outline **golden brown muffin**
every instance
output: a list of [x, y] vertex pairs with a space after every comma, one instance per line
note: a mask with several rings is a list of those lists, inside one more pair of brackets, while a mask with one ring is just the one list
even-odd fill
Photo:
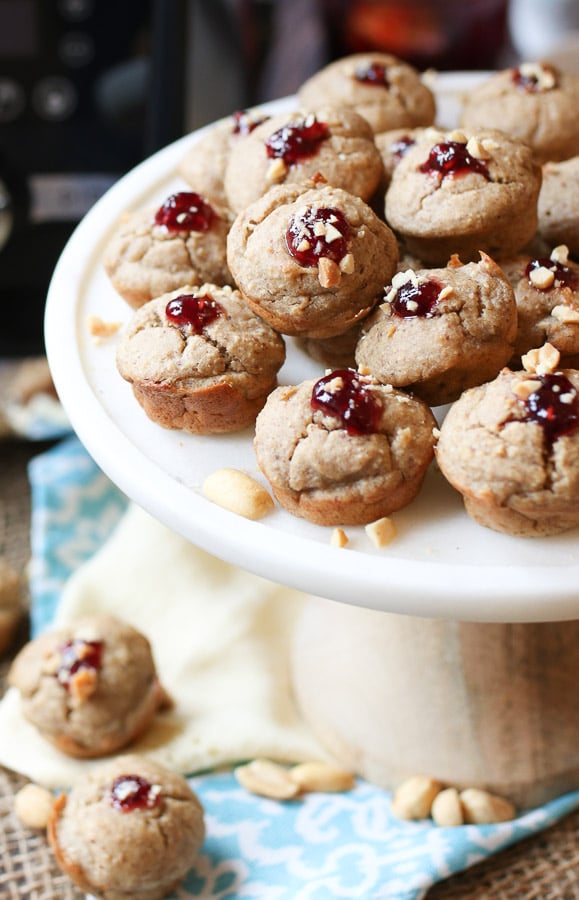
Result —
[[547, 341], [560, 352], [562, 366], [576, 368], [579, 364], [579, 265], [568, 258], [567, 247], [563, 245], [553, 249], [550, 255], [536, 257], [528, 254], [520, 254], [502, 264], [514, 290], [517, 308], [518, 324], [512, 366], [520, 367], [520, 359], [528, 350], [540, 347]]
[[226, 239], [230, 224], [229, 211], [208, 201], [196, 192], [181, 191], [169, 196], [159, 208], [136, 211], [122, 219], [106, 246], [103, 258], [104, 268], [117, 292], [135, 309], [150, 300], [185, 284], [198, 284], [210, 282], [220, 285], [231, 283], [231, 276], [226, 264]]
[[117, 347], [117, 366], [121, 376], [132, 385], [134, 395], [150, 419], [163, 427], [201, 434], [232, 432], [252, 425], [268, 394], [277, 384], [277, 374], [285, 359], [285, 346], [282, 338], [248, 307], [236, 289], [207, 284], [197, 287], [186, 286], [149, 302], [136, 311]]
[[371, 372], [382, 383], [406, 388], [433, 407], [452, 402], [466, 389], [495, 377], [511, 358], [517, 330], [517, 316], [514, 292], [501, 268], [484, 253], [479, 263], [462, 264], [454, 257], [446, 268], [409, 270], [397, 274], [386, 290], [384, 302], [362, 323], [362, 333], [356, 349], [356, 362], [360, 369]]
[[508, 68], [494, 74], [469, 93], [463, 108], [461, 124], [464, 128], [476, 131], [487, 128], [498, 129], [526, 143], [532, 150], [538, 162], [555, 161], [566, 159], [579, 153], [579, 118], [576, 113], [579, 106], [579, 75], [560, 71], [552, 63], [532, 62], [523, 62], [519, 66]]
[[510, 535], [529, 537], [558, 534], [579, 524], [579, 371], [570, 369], [540, 374], [504, 369], [495, 380], [467, 391], [450, 409], [441, 427], [436, 453], [438, 464], [445, 477], [463, 496], [466, 511], [479, 524]]
[[534, 237], [537, 225], [537, 202], [541, 181], [541, 172], [528, 146], [497, 131], [480, 129], [477, 133], [443, 132], [436, 129], [427, 129], [395, 167], [385, 201], [386, 222], [401, 236], [408, 251], [431, 265], [443, 265], [456, 252], [465, 263], [477, 258], [480, 250], [497, 259], [517, 252]]
[[53, 805], [48, 828], [49, 841], [61, 870], [82, 890], [101, 900], [159, 900], [176, 890], [189, 870], [193, 867], [205, 835], [203, 809], [197, 797], [183, 777], [146, 758], [136, 755], [125, 755], [103, 764], [77, 782], [68, 795], [62, 792]]
[[229, 205], [235, 212], [239, 212], [263, 195], [273, 186], [283, 184], [289, 185], [306, 183], [319, 174], [330, 184], [347, 190], [365, 200], [371, 197], [381, 180], [383, 171], [382, 159], [374, 143], [372, 131], [366, 120], [353, 110], [324, 106], [311, 113], [296, 112], [276, 115], [257, 127], [246, 137], [231, 147], [225, 177], [225, 190]]
[[155, 713], [167, 700], [159, 683], [149, 642], [142, 634], [127, 624], [110, 616], [87, 616], [68, 626], [44, 634], [25, 645], [13, 662], [9, 674], [9, 684], [20, 692], [23, 715], [42, 735], [62, 752], [75, 757], [97, 757], [112, 753], [127, 745], [147, 728]]
[[280, 387], [273, 392], [257, 419], [254, 446], [259, 465], [279, 503], [293, 514], [320, 525], [366, 524], [407, 505], [418, 493], [433, 453], [435, 420], [429, 408], [421, 401], [350, 369], [340, 369], [329, 373], [317, 381], [309, 380], [296, 386]]
[[390, 54], [377, 52], [367, 52], [346, 56], [332, 62], [311, 76], [298, 90], [298, 99], [304, 109], [311, 110], [326, 104], [350, 107], [366, 118], [375, 133], [401, 128], [433, 124], [435, 117], [435, 99], [431, 91], [422, 81], [419, 73], [415, 68]]
[[279, 332], [300, 337], [329, 338], [343, 333], [352, 327], [374, 307], [385, 283], [391, 278], [398, 260], [398, 249], [393, 233], [360, 198], [339, 188], [321, 184], [316, 187], [285, 185], [273, 189], [241, 213], [233, 223], [228, 239], [228, 261], [238, 287], [253, 310]]

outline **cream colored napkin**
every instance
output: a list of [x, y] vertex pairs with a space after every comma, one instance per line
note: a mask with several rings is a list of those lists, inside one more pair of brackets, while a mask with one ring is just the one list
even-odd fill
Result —
[[[175, 710], [157, 715], [151, 729], [130, 747], [132, 751], [146, 753], [171, 768], [187, 774], [258, 756], [294, 761], [329, 758], [300, 718], [292, 696], [289, 667], [289, 648], [296, 618], [308, 601], [307, 596], [248, 573], [216, 559], [164, 527], [136, 506], [130, 506], [111, 538], [91, 560], [85, 564], [69, 579], [59, 605], [56, 626], [87, 613], [105, 611], [122, 618], [143, 632], [151, 642], [161, 681], [175, 702]], [[74, 760], [54, 749], [22, 718], [18, 693], [10, 688], [0, 704], [0, 763], [48, 787], [66, 787], [95, 762]]]

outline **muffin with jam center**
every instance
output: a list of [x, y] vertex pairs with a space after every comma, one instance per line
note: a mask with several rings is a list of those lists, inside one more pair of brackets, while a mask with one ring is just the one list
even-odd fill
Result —
[[277, 374], [285, 359], [285, 345], [280, 335], [250, 309], [236, 289], [207, 284], [199, 286], [185, 286], [151, 301], [135, 312], [117, 345], [117, 367], [121, 376], [132, 385], [134, 396], [150, 419], [163, 427], [198, 434], [234, 432], [252, 425], [268, 394], [277, 385]]
[[205, 835], [204, 812], [199, 800], [184, 778], [149, 759], [133, 754], [118, 757], [102, 765], [80, 779], [68, 794], [62, 793], [54, 802], [48, 825], [49, 841], [61, 869], [81, 890], [100, 900], [124, 900], [137, 897], [141, 900], [160, 900], [178, 888], [188, 871], [193, 868]]
[[13, 661], [9, 674], [9, 684], [20, 692], [23, 715], [44, 737], [67, 755], [82, 758], [100, 757], [114, 752], [126, 746], [146, 730], [156, 712], [165, 704], [167, 698], [160, 685], [149, 641], [133, 627], [111, 616], [96, 615], [85, 617], [68, 626], [44, 634], [26, 644]]
[[429, 125], [434, 122], [436, 107], [433, 93], [422, 80], [418, 70], [391, 54], [379, 52], [364, 52], [343, 57], [330, 63], [311, 76], [298, 90], [298, 100], [304, 109], [311, 110], [325, 103], [353, 108], [369, 122], [375, 134], [393, 129]]
[[158, 209], [139, 210], [124, 217], [114, 231], [105, 249], [103, 260], [104, 268], [115, 290], [134, 308], [138, 308], [150, 300], [183, 285], [210, 282], [220, 285], [231, 284], [231, 276], [226, 263], [226, 241], [231, 219], [229, 211], [212, 203], [195, 191], [180, 191], [170, 195]]
[[254, 129], [248, 136], [231, 147], [225, 174], [225, 192], [231, 209], [238, 213], [276, 185], [305, 184], [316, 176], [322, 176], [327, 183], [345, 189], [365, 200], [372, 197], [382, 178], [383, 166], [380, 154], [374, 143], [372, 131], [366, 120], [353, 110], [325, 105], [307, 114], [301, 111], [276, 115]]
[[238, 215], [232, 226], [228, 239], [228, 262], [237, 285], [252, 310], [282, 334], [314, 338], [330, 338], [348, 331], [374, 307], [384, 286], [393, 275], [398, 259], [398, 247], [393, 233], [360, 198], [344, 190], [324, 184], [318, 186], [284, 185], [273, 189]]
[[394, 169], [385, 200], [385, 220], [402, 239], [408, 251], [430, 265], [444, 265], [454, 252], [465, 262], [476, 260], [481, 250], [497, 260], [516, 253], [533, 238], [537, 227], [537, 204], [541, 181], [541, 170], [534, 160], [531, 150], [523, 143], [495, 130], [481, 130], [470, 134], [462, 131], [444, 132], [427, 128]]
[[384, 383], [408, 389], [433, 407], [452, 402], [466, 389], [495, 377], [511, 358], [517, 330], [517, 316], [514, 292], [501, 268], [484, 253], [479, 262], [462, 265], [455, 256], [446, 268], [409, 270], [397, 273], [386, 291], [384, 301], [362, 324], [361, 335], [356, 348], [356, 362], [361, 370], [368, 371]]
[[308, 380], [296, 386], [280, 387], [271, 394], [257, 419], [254, 446], [258, 463], [276, 498], [290, 513], [321, 525], [355, 525], [369, 523], [409, 504], [418, 493], [433, 455], [435, 419], [429, 407], [418, 399], [350, 369], [337, 369], [318, 380]]

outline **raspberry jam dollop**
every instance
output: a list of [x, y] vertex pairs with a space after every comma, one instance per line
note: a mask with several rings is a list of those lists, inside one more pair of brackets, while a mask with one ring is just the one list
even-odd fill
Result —
[[557, 83], [556, 72], [552, 67], [538, 65], [524, 68], [517, 67], [512, 70], [512, 79], [517, 88], [527, 93], [538, 93], [555, 87]]
[[211, 205], [198, 193], [184, 191], [171, 194], [156, 212], [154, 221], [156, 225], [164, 226], [171, 231], [187, 231], [204, 232], [209, 230], [217, 216]]
[[249, 134], [259, 125], [267, 120], [270, 116], [262, 116], [254, 115], [246, 110], [239, 110], [233, 113], [233, 134], [236, 135], [245, 136]]
[[436, 280], [429, 280], [419, 283], [409, 280], [396, 288], [395, 296], [390, 301], [391, 311], [399, 317], [406, 318], [420, 317], [429, 318], [434, 315], [442, 287]]
[[90, 669], [98, 672], [101, 668], [104, 645], [102, 641], [94, 640], [72, 639], [64, 643], [58, 648], [61, 661], [56, 673], [57, 680], [68, 689], [74, 676], [82, 669]]
[[[553, 288], [567, 287], [573, 289], [577, 286], [577, 278], [576, 274], [573, 270], [561, 263], [548, 258], [535, 258], [529, 262], [526, 268], [525, 273], [532, 286], [545, 292]], [[544, 268], [554, 273], [554, 279], [553, 283], [545, 287], [541, 288], [531, 280], [530, 276], [532, 271], [540, 268]]]
[[349, 435], [364, 435], [374, 433], [378, 431], [382, 413], [382, 407], [375, 393], [369, 388], [368, 383], [353, 369], [337, 369], [318, 380], [314, 385], [311, 398], [311, 408], [340, 420]]
[[309, 208], [291, 219], [286, 234], [286, 243], [288, 251], [303, 267], [315, 267], [321, 257], [329, 258], [338, 264], [347, 253], [350, 233], [350, 227], [343, 214], [339, 210], [332, 208]]
[[119, 776], [113, 781], [110, 790], [110, 801], [113, 807], [121, 812], [126, 813], [139, 809], [140, 810], [152, 809], [160, 805], [162, 798], [160, 785], [152, 784], [146, 779], [138, 775], [127, 774]]
[[403, 135], [390, 146], [390, 151], [395, 161], [398, 162], [403, 158], [411, 147], [415, 145], [416, 141], [409, 135]]
[[265, 142], [267, 156], [272, 159], [281, 158], [286, 165], [290, 166], [315, 155], [318, 151], [321, 144], [330, 137], [330, 130], [326, 123], [321, 122], [313, 115], [308, 115], [307, 117], [293, 121], [279, 129], [267, 138]]
[[446, 141], [435, 144], [432, 148], [426, 161], [419, 166], [419, 171], [428, 174], [435, 175], [442, 179], [447, 176], [461, 176], [470, 172], [482, 175], [487, 180], [491, 180], [487, 166], [483, 161], [474, 157], [468, 152], [466, 144], [455, 141]]
[[354, 76], [357, 81], [366, 84], [389, 88], [390, 84], [388, 79], [386, 67], [379, 63], [374, 62], [357, 67]]
[[168, 320], [178, 326], [189, 326], [195, 334], [199, 334], [210, 324], [224, 314], [224, 308], [208, 294], [200, 295], [184, 294], [169, 301], [166, 306], [165, 311]]
[[537, 376], [531, 376], [541, 381], [541, 386], [525, 400], [526, 414], [526, 420], [538, 423], [543, 429], [547, 442], [552, 445], [558, 438], [575, 430], [579, 425], [579, 394], [568, 378], [562, 372]]

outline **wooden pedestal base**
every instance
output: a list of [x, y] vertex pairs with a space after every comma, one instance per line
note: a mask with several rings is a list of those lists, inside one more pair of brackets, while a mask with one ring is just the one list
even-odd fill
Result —
[[405, 617], [314, 599], [305, 609], [295, 633], [291, 672], [298, 705], [317, 737], [339, 761], [373, 783], [391, 789], [409, 775], [426, 774], [457, 787], [480, 786], [510, 798], [520, 808], [535, 806], [571, 789], [579, 788], [579, 621], [538, 624], [491, 624], [461, 623]]

